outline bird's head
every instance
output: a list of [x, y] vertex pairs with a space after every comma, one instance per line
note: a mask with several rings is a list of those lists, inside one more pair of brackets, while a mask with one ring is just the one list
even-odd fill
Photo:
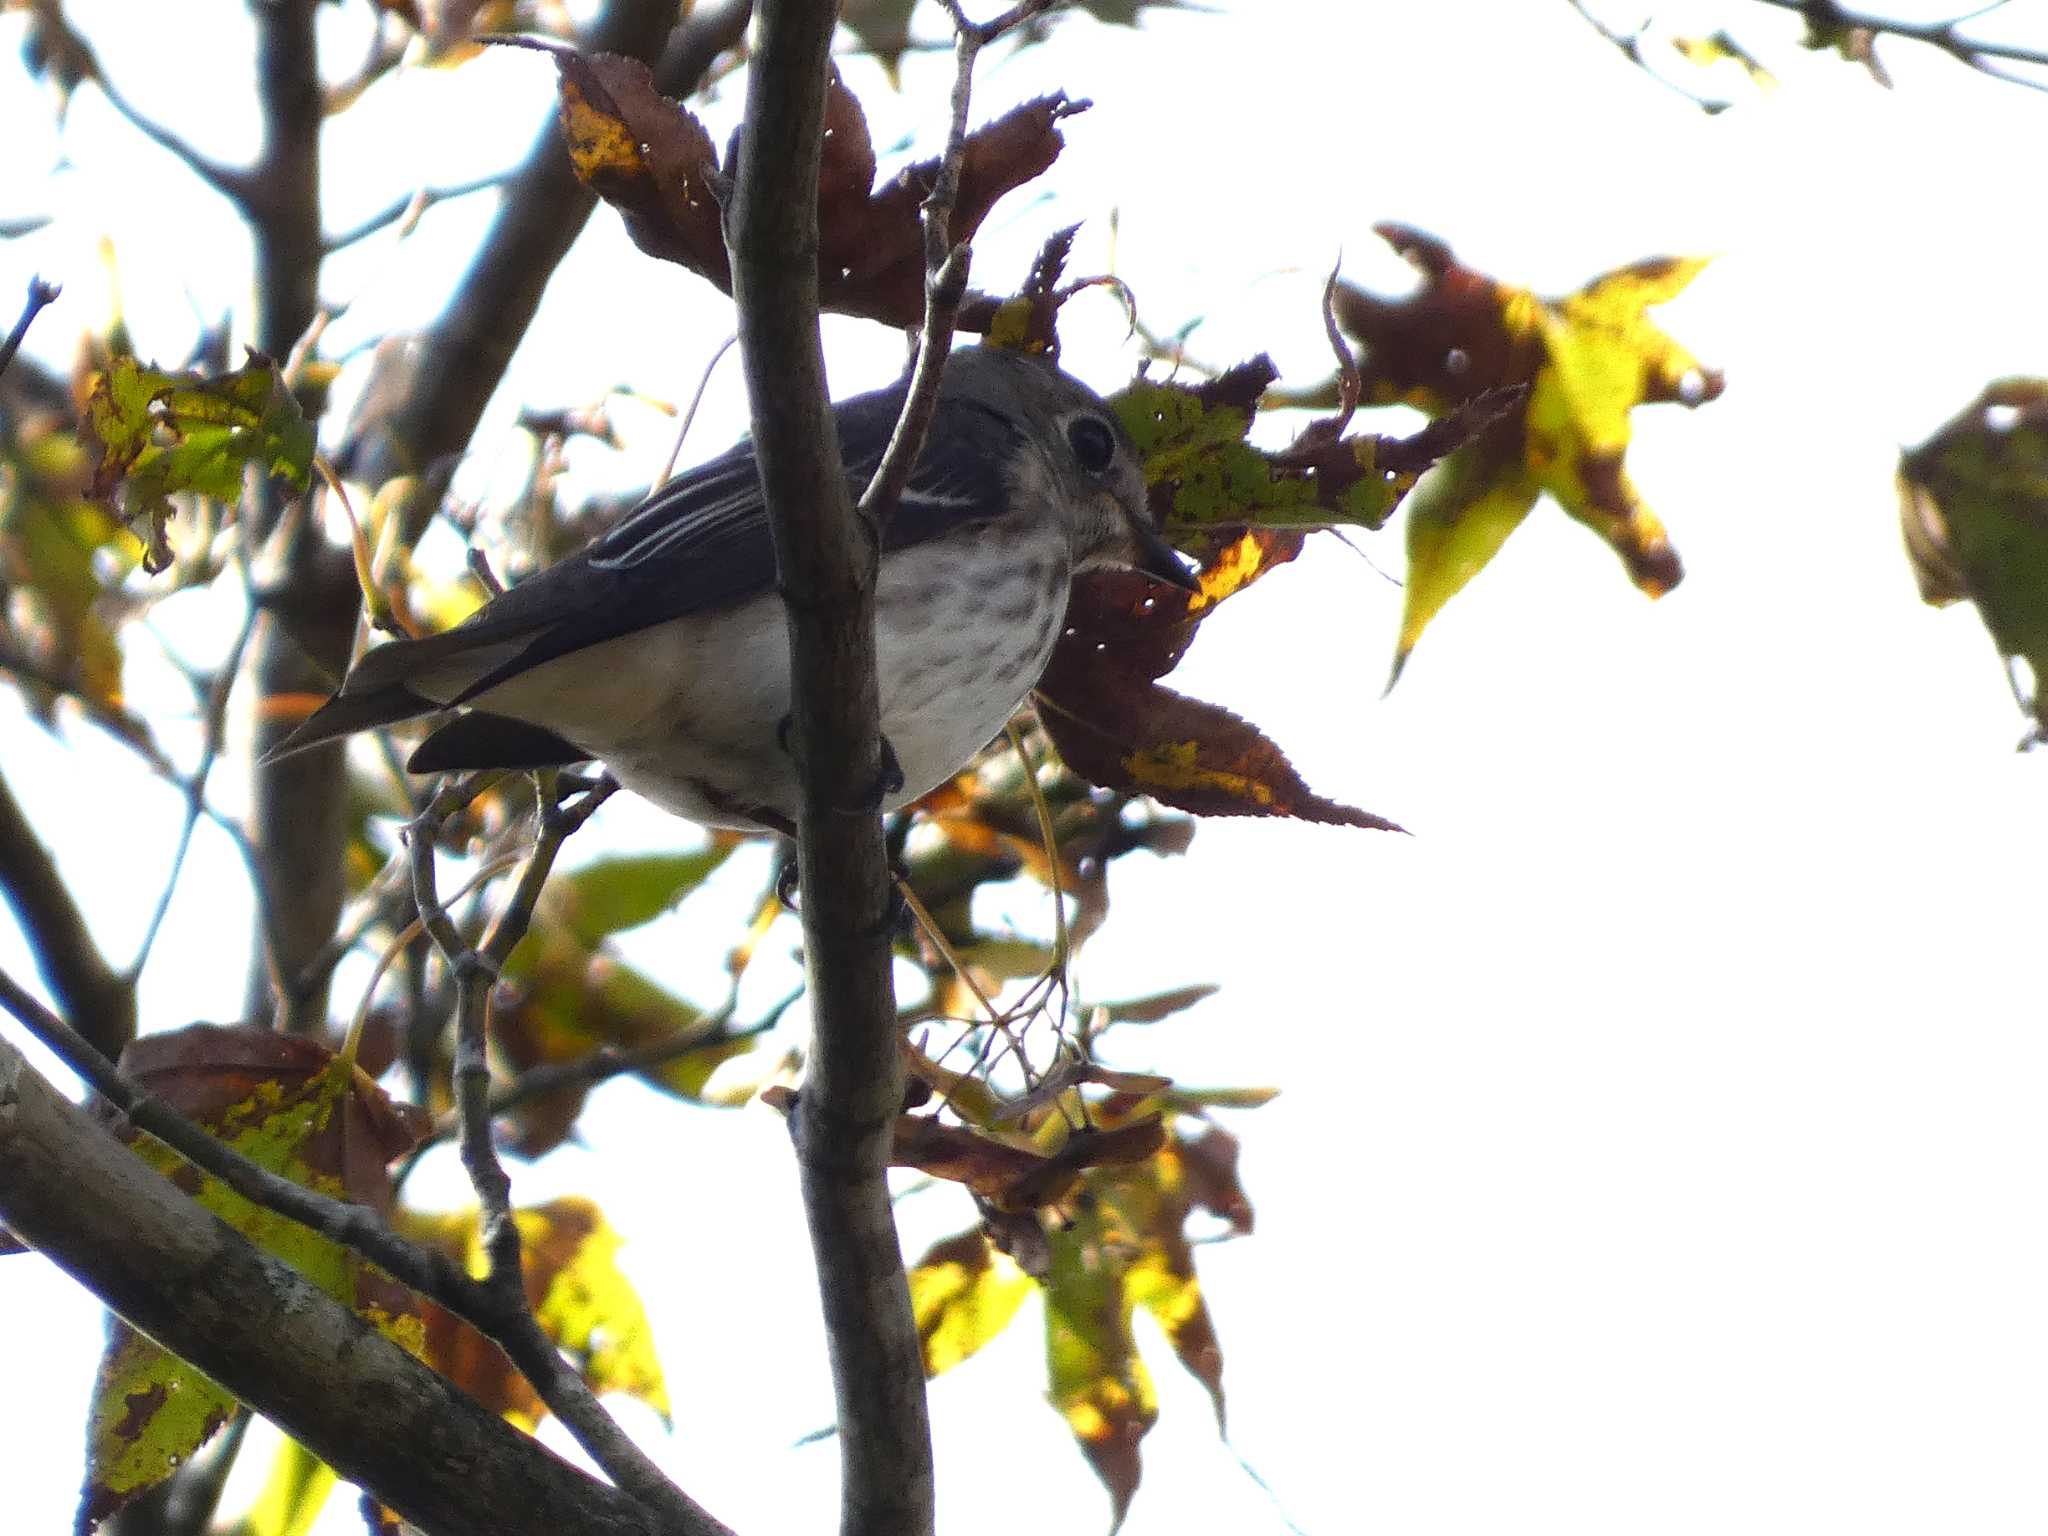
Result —
[[1090, 389], [1044, 360], [1011, 350], [983, 346], [961, 349], [947, 361], [943, 392], [984, 405], [1009, 417], [1029, 451], [1019, 455], [1011, 475], [1011, 495], [1065, 524], [1075, 570], [1107, 565], [1132, 567], [1164, 583], [1192, 592], [1200, 588], [1182, 560], [1161, 537], [1149, 505], [1140, 455], [1111, 408]]

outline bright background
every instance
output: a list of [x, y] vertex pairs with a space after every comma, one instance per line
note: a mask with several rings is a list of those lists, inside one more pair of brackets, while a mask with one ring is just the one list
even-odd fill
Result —
[[[1783, 77], [1767, 96], [1735, 74], [1687, 77], [1739, 101], [1712, 119], [1633, 69], [1564, 5], [1270, 3], [1115, 30], [1071, 18], [1053, 46], [983, 70], [978, 118], [1054, 86], [1094, 99], [1041, 197], [1013, 197], [977, 246], [982, 279], [1003, 287], [1053, 226], [1085, 218], [1076, 272], [1117, 264], [1156, 330], [1207, 314], [1190, 348], [1222, 362], [1268, 348], [1297, 379], [1323, 368], [1313, 297], [1330, 263], [1387, 292], [1407, 281], [1368, 230], [1388, 217], [1431, 229], [1479, 269], [1553, 294], [1649, 253], [1720, 254], [1660, 321], [1730, 381], [1714, 405], [1640, 412], [1631, 468], [1688, 562], [1685, 586], [1649, 605], [1598, 543], [1546, 505], [1424, 639], [1398, 692], [1380, 700], [1400, 595], [1371, 565], [1327, 539], [1212, 624], [1175, 683], [1256, 718], [1321, 791], [1401, 820], [1413, 838], [1245, 822], [1204, 825], [1188, 863], [1120, 863], [1114, 924], [1081, 962], [1080, 990], [1098, 998], [1211, 979], [1216, 1000], [1125, 1045], [1186, 1082], [1277, 1083], [1282, 1100], [1238, 1121], [1258, 1236], [1199, 1250], [1226, 1361], [1233, 1444], [1276, 1491], [1270, 1501], [1218, 1445], [1202, 1394], [1155, 1348], [1164, 1408], [1128, 1531], [1344, 1532], [2037, 1532], [2048, 1522], [2048, 1255], [2041, 950], [2044, 761], [2011, 751], [2024, 725], [1975, 616], [1920, 606], [1898, 543], [1893, 464], [2002, 372], [2048, 372], [2034, 161], [2048, 102], [1902, 44], [1881, 45], [1898, 90], [1790, 46], [1797, 23], [1760, 5], [1666, 6], [1669, 20], [1733, 26]], [[622, 1083], [595, 1098], [578, 1149], [514, 1174], [520, 1199], [591, 1190], [625, 1232], [666, 1352], [679, 1423], [660, 1449], [690, 1490], [743, 1533], [829, 1528], [837, 1455], [791, 1444], [831, 1414], [786, 1140], [768, 1112], [694, 1113]], [[52, 230], [0, 246], [0, 295], [38, 270], [68, 287], [36, 338], [54, 347], [101, 301], [96, 235], [111, 235], [141, 352], [175, 362], [203, 317], [242, 301], [246, 244], [228, 210], [82, 89], [62, 138], [11, 63], [0, 76], [0, 214], [60, 213]], [[583, 404], [617, 382], [684, 399], [729, 322], [696, 280], [642, 262], [602, 211], [558, 277], [497, 408]], [[943, 1531], [1099, 1530], [1105, 1505], [1042, 1392], [1037, 1327], [1028, 1313], [997, 1346], [935, 1387]], [[76, 724], [56, 743], [0, 701], [0, 751], [118, 961], [133, 950], [171, 852], [175, 800]], [[35, 1258], [0, 1263], [8, 1529], [39, 1536], [68, 1526], [98, 1318], [89, 1299]], [[512, 161], [547, 108], [545, 65], [518, 55], [397, 84], [389, 141], [338, 126], [329, 222], [345, 226], [389, 197], [394, 174], [447, 182]], [[71, 9], [136, 103], [228, 159], [252, 141], [253, 105], [195, 82], [247, 37], [239, 8], [213, 0], [153, 13], [98, 0]], [[142, 997], [151, 1024], [235, 1015], [247, 925], [229, 851], [204, 832]], [[488, 211], [487, 197], [437, 208], [402, 250], [377, 241], [329, 270], [329, 296], [362, 295], [337, 345], [432, 316]], [[936, 142], [943, 57], [911, 57], [902, 101], [853, 65], [879, 144]], [[666, 422], [621, 406], [630, 453], [579, 452], [590, 485], [643, 484], [666, 449]], [[733, 932], [712, 901], [638, 935], [639, 959], [687, 949], [685, 978]], [[1070, 365], [1111, 387], [1134, 365], [1109, 303], [1072, 324]], [[829, 329], [840, 392], [889, 377], [896, 343], [841, 321]], [[691, 456], [722, 447], [743, 419], [730, 360]], [[687, 831], [621, 804], [601, 819], [607, 841], [676, 843]], [[225, 640], [215, 616], [165, 612], [165, 633], [200, 660]], [[23, 940], [0, 918], [0, 966], [31, 974]], [[909, 1250], [966, 1215], [916, 1209]], [[345, 58], [362, 20], [345, 7], [324, 19]], [[1399, 572], [1398, 535], [1360, 541], [1374, 564]], [[736, 81], [708, 114], [719, 136], [739, 110]], [[135, 695], [181, 684], [138, 662]], [[487, 456], [464, 474], [509, 485]]]

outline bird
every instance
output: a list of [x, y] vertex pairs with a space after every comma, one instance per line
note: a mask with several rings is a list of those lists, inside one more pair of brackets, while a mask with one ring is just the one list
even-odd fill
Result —
[[[437, 725], [409, 758], [408, 770], [537, 769], [599, 760], [622, 785], [667, 811], [708, 827], [793, 834], [801, 803], [798, 776], [787, 743], [791, 693], [787, 634], [769, 522], [752, 443], [747, 441], [666, 483], [580, 551], [497, 594], [466, 621], [442, 633], [378, 645], [360, 655], [334, 695], [268, 754], [278, 758], [372, 728], [426, 716]], [[1088, 387], [1040, 357], [985, 344], [957, 349], [946, 361], [925, 446], [883, 528], [875, 592], [877, 669], [885, 777], [873, 790], [877, 811], [898, 810], [951, 777], [1004, 728], [1038, 680], [1062, 632], [1074, 576], [1095, 567], [1123, 566], [1190, 593], [1200, 586], [1161, 534], [1148, 507], [1142, 459], [1112, 409]], [[907, 396], [908, 379], [833, 406], [848, 486], [857, 498], [880, 461]]]

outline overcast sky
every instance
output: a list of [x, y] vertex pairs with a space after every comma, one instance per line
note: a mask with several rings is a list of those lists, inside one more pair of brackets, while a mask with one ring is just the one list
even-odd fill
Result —
[[[1056, 46], [984, 71], [978, 116], [1055, 86], [1094, 100], [1045, 189], [1005, 203], [977, 248], [983, 282], [1012, 282], [1049, 229], [1084, 218], [1075, 271], [1115, 264], [1157, 330], [1207, 315], [1191, 346], [1221, 362], [1266, 349], [1302, 378], [1322, 367], [1314, 294], [1330, 264], [1389, 292], [1407, 280], [1369, 231], [1384, 218], [1428, 228], [1483, 271], [1554, 294], [1646, 254], [1719, 257], [1659, 321], [1729, 381], [1719, 402], [1639, 412], [1631, 471], [1687, 561], [1687, 583], [1651, 605], [1598, 542], [1546, 504], [1425, 637], [1395, 694], [1379, 698], [1398, 613], [1399, 536], [1361, 540], [1370, 562], [1325, 538], [1209, 626], [1175, 683], [1258, 720], [1320, 790], [1403, 822], [1412, 838], [1244, 822], [1206, 824], [1184, 864], [1119, 864], [1115, 924], [1081, 964], [1089, 996], [1217, 980], [1220, 997], [1139, 1043], [1184, 1082], [1279, 1084], [1280, 1101], [1239, 1121], [1258, 1236], [1199, 1251], [1226, 1363], [1234, 1442], [1308, 1532], [2037, 1532], [2048, 1519], [2048, 1259], [2040, 944], [2048, 759], [2013, 753], [2023, 723], [1974, 614], [1922, 608], [1900, 550], [1891, 480], [1899, 445], [1923, 439], [1997, 374], [2048, 371], [2035, 162], [2048, 100], [1894, 44], [1889, 94], [1848, 64], [1794, 53], [1792, 20], [1755, 4], [1690, 8], [1765, 53], [1784, 85], [1761, 95], [1734, 72], [1697, 79], [1738, 102], [1712, 119], [1632, 68], [1564, 5], [1272, 3], [1116, 30], [1070, 21]], [[519, 1198], [596, 1191], [627, 1235], [665, 1346], [679, 1429], [661, 1449], [690, 1489], [742, 1532], [824, 1529], [837, 1457], [790, 1443], [830, 1417], [786, 1144], [768, 1113], [692, 1114], [621, 1083], [584, 1118], [589, 1146], [517, 1175]], [[68, 286], [37, 340], [60, 340], [96, 300], [95, 236], [112, 234], [141, 350], [170, 362], [247, 279], [208, 242], [236, 235], [228, 212], [81, 91], [62, 141], [12, 62], [20, 17], [0, 28], [0, 217], [47, 210], [65, 223], [0, 247], [0, 294], [37, 269]], [[642, 262], [603, 212], [561, 272], [498, 407], [580, 404], [621, 380], [683, 398], [729, 323], [699, 284]], [[944, 1531], [1097, 1530], [1105, 1506], [1042, 1391], [1030, 1317], [935, 1392]], [[176, 828], [173, 801], [74, 725], [61, 749], [0, 699], [0, 763], [73, 874], [113, 955], [133, 948]], [[0, 1396], [12, 1528], [41, 1534], [68, 1523], [97, 1326], [94, 1307], [37, 1259], [0, 1260], [10, 1390]], [[549, 81], [530, 54], [400, 84], [390, 141], [337, 128], [343, 160], [454, 180], [522, 153]], [[1284, 1518], [1217, 1445], [1202, 1396], [1155, 1350], [1164, 1412], [1128, 1532], [1285, 1531]], [[159, 72], [179, 38], [241, 35], [235, 8], [213, 1], [154, 14], [102, 2], [71, 7], [131, 95], [230, 158], [248, 141], [246, 103], [179, 99], [202, 66]], [[152, 1024], [233, 1016], [244, 922], [229, 852], [202, 836], [181, 911], [143, 990]], [[439, 208], [403, 252], [379, 246], [333, 268], [330, 294], [362, 293], [339, 344], [429, 317], [488, 205]], [[940, 61], [912, 58], [902, 101], [856, 66], [879, 143], [936, 140]], [[1105, 388], [1135, 365], [1109, 302], [1072, 317], [1070, 363]], [[666, 424], [622, 410], [629, 453], [578, 455], [591, 484], [644, 483], [665, 450]], [[889, 376], [895, 342], [830, 327], [841, 393]], [[636, 936], [638, 956], [722, 948], [730, 928], [694, 914]], [[682, 844], [689, 830], [620, 804], [593, 829], [616, 843]], [[745, 416], [730, 361], [694, 453], [723, 447]], [[376, 206], [391, 184], [340, 171], [329, 191], [336, 226]], [[964, 1205], [913, 1210], [910, 1246], [966, 1221]], [[196, 611], [164, 625], [201, 653], [220, 626]], [[23, 940], [0, 918], [0, 967], [26, 974]], [[709, 113], [719, 134], [738, 111], [737, 85]]]

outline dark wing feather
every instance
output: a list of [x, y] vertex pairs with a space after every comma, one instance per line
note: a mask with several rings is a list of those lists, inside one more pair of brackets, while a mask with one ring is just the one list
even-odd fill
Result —
[[[777, 566], [751, 444], [745, 444], [666, 486], [581, 552], [513, 588], [445, 638], [465, 636], [465, 652], [528, 635], [525, 643], [450, 702], [461, 704], [548, 660], [695, 612], [773, 591]], [[885, 531], [886, 551], [936, 539], [954, 528], [1000, 515], [1007, 503], [1004, 470], [1016, 433], [1002, 417], [976, 402], [941, 402], [928, 440], [944, 447], [923, 454]], [[837, 410], [840, 441], [852, 493], [858, 496], [878, 463], [901, 407], [901, 388], [849, 400]]]
[[[272, 752], [282, 756], [342, 735], [467, 703], [512, 677], [567, 654], [692, 613], [752, 598], [775, 588], [776, 563], [752, 446], [746, 442], [664, 486], [586, 548], [494, 598], [467, 621], [445, 633], [378, 646], [359, 659], [336, 696]], [[921, 457], [885, 530], [884, 550], [903, 549], [1001, 514], [1008, 504], [1005, 471], [1018, 434], [1007, 418], [978, 401], [941, 398]], [[844, 401], [834, 410], [849, 486], [858, 497], [880, 460], [905, 398], [903, 385]], [[467, 656], [492, 658], [475, 681], [443, 705], [409, 686], [432, 668]], [[483, 743], [465, 738], [444, 744], [466, 760]], [[524, 756], [557, 750], [538, 741], [524, 744]]]

